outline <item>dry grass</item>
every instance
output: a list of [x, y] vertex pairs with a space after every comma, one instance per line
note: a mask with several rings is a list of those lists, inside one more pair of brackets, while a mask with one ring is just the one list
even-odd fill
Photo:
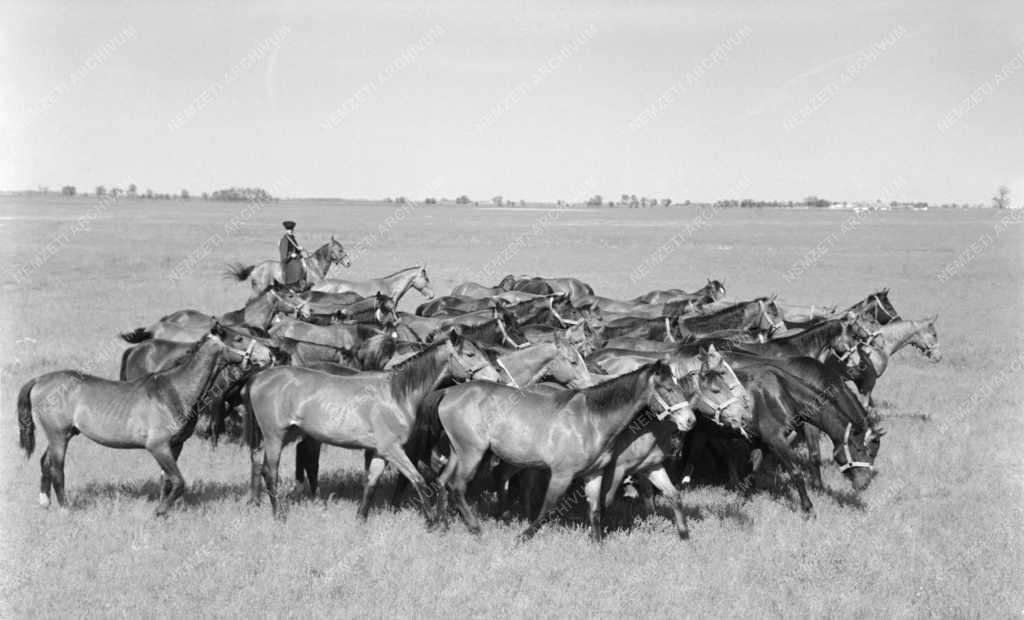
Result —
[[[532, 227], [545, 213], [416, 207], [357, 254], [357, 239], [376, 233], [396, 208], [300, 203], [267, 205], [229, 235], [222, 229], [243, 206], [201, 203], [127, 203], [110, 207], [78, 233], [65, 234], [90, 202], [2, 200], [0, 253], [8, 266], [23, 264], [55, 237], [61, 247], [25, 285], [4, 276], [0, 339], [4, 350], [0, 426], [1, 615], [355, 615], [454, 615], [865, 616], [1005, 616], [1024, 612], [1022, 546], [1021, 382], [999, 370], [1021, 357], [1022, 227], [1008, 228], [949, 282], [935, 277], [940, 268], [995, 225], [997, 213], [875, 213], [841, 236], [844, 213], [733, 211], [717, 213], [697, 237], [678, 247], [642, 281], [630, 282], [632, 270], [691, 213], [681, 209], [570, 211], [534, 234]], [[218, 278], [224, 262], [273, 257], [281, 218], [297, 219], [299, 239], [310, 247], [336, 233], [353, 255], [352, 276], [380, 275], [425, 259], [438, 292], [466, 279], [495, 280], [505, 272], [579, 276], [609, 296], [632, 296], [651, 288], [700, 285], [705, 276], [722, 278], [734, 298], [774, 292], [796, 303], [850, 303], [886, 285], [897, 308], [911, 319], [937, 312], [945, 360], [935, 366], [910, 351], [899, 354], [875, 394], [886, 403], [887, 427], [875, 483], [857, 499], [834, 468], [826, 473], [827, 492], [812, 493], [817, 517], [807, 521], [793, 510], [793, 498], [760, 494], [745, 502], [720, 487], [702, 487], [687, 495], [693, 540], [677, 542], [663, 505], [651, 518], [620, 510], [618, 527], [603, 545], [591, 545], [578, 522], [559, 522], [522, 547], [511, 543], [521, 525], [487, 521], [478, 540], [456, 522], [449, 531], [428, 532], [418, 512], [377, 507], [366, 525], [354, 520], [361, 456], [333, 448], [324, 452], [325, 501], [294, 498], [286, 523], [273, 522], [269, 509], [245, 506], [248, 453], [230, 446], [214, 450], [193, 439], [180, 461], [191, 488], [168, 520], [153, 519], [158, 467], [144, 452], [109, 450], [79, 438], [71, 443], [67, 471], [72, 510], [64, 514], [36, 507], [39, 451], [28, 463], [16, 447], [15, 394], [24, 380], [47, 371], [69, 367], [114, 377], [123, 346], [114, 334], [183, 307], [222, 312], [240, 306], [248, 291]], [[782, 274], [830, 233], [838, 236], [831, 250], [796, 281], [788, 283]], [[222, 236], [179, 282], [167, 276], [215, 232]], [[522, 234], [527, 246], [487, 277], [481, 267]]]

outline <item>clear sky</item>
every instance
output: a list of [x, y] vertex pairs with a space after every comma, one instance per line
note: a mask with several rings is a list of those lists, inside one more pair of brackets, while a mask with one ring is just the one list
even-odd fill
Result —
[[261, 186], [278, 196], [422, 197], [467, 194], [475, 199], [581, 200], [595, 193], [616, 199], [623, 193], [697, 200], [728, 198], [799, 199], [812, 193], [833, 199], [983, 202], [1004, 182], [1024, 197], [1024, 1], [739, 1], [437, 2], [53, 2], [6, 2], [0, 10], [0, 189], [74, 184], [83, 192], [100, 184], [198, 192], [231, 186]]

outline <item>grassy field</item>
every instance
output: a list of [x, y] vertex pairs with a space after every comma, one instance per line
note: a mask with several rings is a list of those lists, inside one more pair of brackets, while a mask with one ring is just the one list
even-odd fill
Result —
[[[1018, 616], [1024, 612], [1024, 469], [1021, 428], [1024, 225], [1003, 225], [995, 212], [838, 212], [727, 210], [705, 213], [679, 208], [547, 211], [277, 203], [257, 207], [199, 202], [127, 202], [101, 207], [95, 201], [0, 198], [0, 255], [6, 266], [0, 317], [0, 387], [0, 616], [280, 615], [665, 616]], [[911, 350], [899, 354], [876, 390], [888, 428], [873, 485], [856, 499], [834, 466], [826, 471], [826, 491], [812, 493], [816, 517], [807, 521], [794, 511], [794, 499], [760, 492], [747, 502], [720, 487], [702, 486], [686, 496], [693, 540], [678, 542], [664, 506], [652, 517], [620, 511], [619, 526], [602, 545], [591, 544], [577, 521], [556, 522], [524, 546], [512, 544], [520, 525], [484, 521], [484, 534], [474, 539], [457, 520], [448, 531], [428, 532], [418, 511], [375, 509], [366, 525], [355, 521], [362, 455], [338, 449], [325, 450], [323, 500], [310, 502], [296, 493], [285, 524], [245, 504], [249, 454], [242, 448], [188, 442], [180, 461], [190, 488], [168, 520], [153, 519], [159, 469], [146, 452], [108, 450], [79, 437], [71, 443], [66, 471], [72, 509], [65, 513], [37, 508], [40, 448], [29, 462], [17, 447], [15, 392], [31, 376], [68, 367], [114, 378], [124, 345], [115, 335], [185, 307], [220, 313], [241, 306], [249, 291], [219, 278], [226, 261], [274, 258], [282, 218], [299, 221], [298, 237], [310, 249], [336, 234], [352, 255], [351, 277], [378, 276], [425, 260], [436, 291], [445, 292], [466, 279], [492, 283], [508, 272], [579, 276], [604, 295], [628, 298], [655, 287], [697, 288], [708, 277], [723, 279], [732, 299], [774, 293], [793, 303], [849, 304], [884, 286], [903, 317], [918, 318], [938, 312], [944, 360], [935, 366]], [[938, 273], [960, 257], [962, 265], [944, 280]]]

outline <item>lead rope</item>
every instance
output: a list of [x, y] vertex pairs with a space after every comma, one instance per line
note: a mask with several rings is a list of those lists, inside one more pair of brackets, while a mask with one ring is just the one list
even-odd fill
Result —
[[666, 332], [666, 336], [668, 340], [668, 342], [673, 343], [677, 342], [672, 333], [669, 317], [665, 316], [664, 319], [664, 323]]

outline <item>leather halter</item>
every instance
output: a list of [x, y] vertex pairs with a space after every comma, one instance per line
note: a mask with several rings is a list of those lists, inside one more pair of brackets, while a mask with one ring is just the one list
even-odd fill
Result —
[[548, 300], [548, 306], [551, 312], [555, 319], [561, 323], [563, 327], [568, 327], [575, 326], [581, 322], [578, 320], [574, 320], [566, 319], [560, 315], [554, 307], [554, 301], [551, 297]]
[[841, 449], [843, 452], [846, 463], [839, 466], [840, 472], [845, 472], [852, 468], [866, 468], [873, 471], [873, 464], [868, 462], [860, 461], [854, 461], [850, 452], [849, 444], [849, 440], [852, 428], [852, 422], [847, 425], [845, 430], [843, 442]]
[[[725, 426], [721, 419], [722, 413], [731, 406], [740, 400], [738, 396], [732, 395], [723, 404], [715, 404], [703, 391], [700, 386], [700, 380], [699, 375], [701, 371], [698, 369], [687, 373], [678, 379], [684, 379], [693, 378], [694, 389], [694, 394], [699, 402], [715, 412], [712, 419], [714, 423], [720, 426]], [[733, 387], [729, 385], [731, 393]]]
[[653, 394], [662, 410], [656, 414], [657, 420], [662, 421], [666, 418], [671, 416], [680, 430], [685, 430], [686, 426], [683, 420], [676, 414], [681, 410], [688, 410], [692, 416], [692, 408], [688, 400], [682, 400], [671, 406], [658, 391], [656, 387], [652, 387]]
[[492, 367], [490, 363], [486, 361], [482, 361], [479, 365], [471, 369], [464, 364], [455, 353], [454, 348], [450, 342], [446, 345], [449, 347], [449, 362], [454, 361], [464, 372], [466, 376], [464, 381], [471, 381], [477, 373], [489, 367]]
[[869, 299], [874, 299], [877, 303], [879, 308], [889, 319], [894, 320], [901, 320], [898, 313], [894, 314], [889, 311], [885, 306], [881, 298], [881, 293], [876, 292], [869, 297]]

